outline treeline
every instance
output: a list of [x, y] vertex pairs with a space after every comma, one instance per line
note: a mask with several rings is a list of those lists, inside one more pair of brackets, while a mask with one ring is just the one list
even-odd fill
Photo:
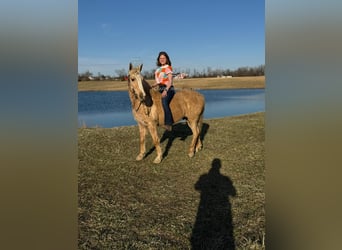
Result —
[[[181, 73], [185, 73], [188, 77], [195, 78], [217, 77], [228, 76], [236, 77], [251, 76], [263, 76], [265, 72], [265, 65], [260, 65], [255, 67], [240, 67], [235, 70], [225, 69], [226, 70], [220, 69], [213, 69], [209, 66], [201, 71], [194, 69], [185, 69], [174, 68], [174, 76]], [[87, 71], [83, 73], [78, 74], [78, 81], [99, 80], [126, 80], [127, 74], [127, 69], [120, 69], [118, 70], [114, 70], [117, 76], [104, 75], [99, 72], [95, 77], [91, 72]], [[143, 74], [146, 79], [154, 79], [154, 73], [155, 69], [151, 70], [143, 70], [142, 74]]]
[[[261, 66], [251, 67], [239, 67], [239, 68], [235, 70], [225, 69], [227, 70], [219, 69], [212, 69], [211, 67], [207, 67], [207, 68], [201, 71], [194, 69], [193, 70], [189, 69], [184, 70], [175, 68], [174, 70], [174, 74], [177, 74], [184, 73], [188, 76], [194, 78], [218, 77], [223, 76], [241, 77], [246, 76], [263, 76], [265, 71], [265, 66], [263, 65], [259, 65]], [[143, 74], [145, 78], [149, 79], [153, 79], [154, 77], [154, 70], [149, 70], [151, 71], [143, 71]]]
[[115, 76], [101, 74], [100, 72], [96, 75], [95, 75], [88, 70], [86, 72], [82, 73], [78, 73], [78, 81], [83, 81], [100, 80], [120, 80], [120, 77], [113, 77]]

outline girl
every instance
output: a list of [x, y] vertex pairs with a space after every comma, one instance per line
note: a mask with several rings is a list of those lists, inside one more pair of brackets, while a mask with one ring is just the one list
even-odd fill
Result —
[[164, 111], [165, 117], [164, 124], [164, 128], [169, 131], [173, 130], [172, 129], [173, 119], [169, 104], [175, 93], [173, 85], [173, 80], [171, 62], [169, 57], [167, 53], [163, 51], [161, 52], [160, 52], [157, 58], [157, 65], [158, 67], [155, 72], [155, 78], [156, 84], [160, 85], [159, 86], [159, 90], [162, 95], [162, 103]]

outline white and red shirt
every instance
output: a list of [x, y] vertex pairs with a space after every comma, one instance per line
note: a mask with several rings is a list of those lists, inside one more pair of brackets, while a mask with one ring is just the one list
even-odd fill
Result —
[[165, 85], [169, 82], [168, 75], [168, 74], [173, 73], [172, 71], [172, 67], [168, 65], [164, 65], [156, 69], [155, 74], [155, 78], [156, 82], [161, 84]]

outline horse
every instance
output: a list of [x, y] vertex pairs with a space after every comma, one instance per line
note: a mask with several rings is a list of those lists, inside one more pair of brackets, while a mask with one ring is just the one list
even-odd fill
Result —
[[[139, 128], [140, 138], [140, 151], [136, 158], [137, 162], [143, 159], [146, 151], [145, 144], [145, 138], [148, 130], [152, 138], [156, 151], [157, 155], [153, 162], [159, 164], [162, 160], [162, 152], [160, 144], [160, 139], [157, 132], [157, 126], [161, 126], [164, 125], [164, 112], [161, 100], [162, 96], [158, 89], [151, 86], [144, 78], [141, 73], [143, 65], [141, 64], [134, 68], [131, 62], [129, 65], [128, 80], [128, 91], [131, 104], [133, 117], [137, 122]], [[192, 132], [192, 140], [189, 148], [188, 155], [190, 158], [194, 156], [194, 154], [201, 150], [203, 146], [200, 137], [203, 121], [203, 114], [205, 106], [205, 100], [203, 95], [196, 91], [189, 89], [183, 89], [176, 92], [169, 105], [170, 107], [174, 122], [177, 122], [185, 119]]]

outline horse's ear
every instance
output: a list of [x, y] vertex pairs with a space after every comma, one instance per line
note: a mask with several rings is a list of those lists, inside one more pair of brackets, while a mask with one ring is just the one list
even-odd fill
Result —
[[139, 71], [141, 72], [143, 65], [142, 63], [139, 67]]
[[133, 67], [132, 63], [129, 63], [129, 69], [130, 71]]

